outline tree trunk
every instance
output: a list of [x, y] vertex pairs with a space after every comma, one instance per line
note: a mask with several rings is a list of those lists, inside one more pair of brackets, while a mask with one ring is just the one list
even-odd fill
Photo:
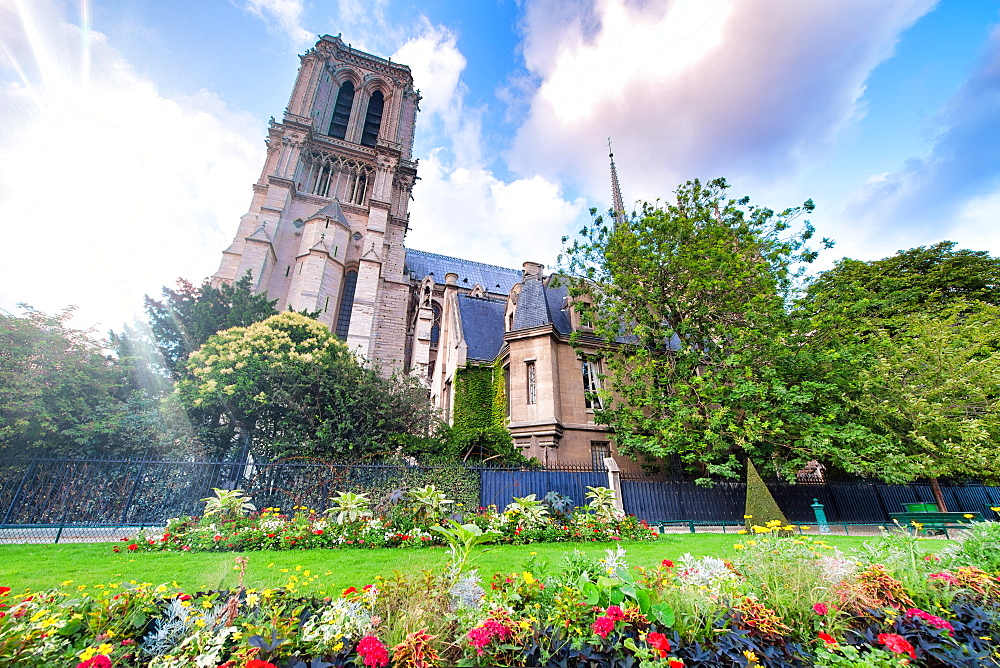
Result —
[[948, 511], [939, 482], [937, 477], [930, 478], [930, 484], [933, 495], [938, 506], [939, 512], [948, 512]]

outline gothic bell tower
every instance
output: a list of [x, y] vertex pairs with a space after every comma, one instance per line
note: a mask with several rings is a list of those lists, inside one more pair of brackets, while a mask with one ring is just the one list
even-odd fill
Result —
[[420, 98], [408, 67], [353, 49], [339, 38], [326, 35], [303, 55], [291, 97], [280, 123], [271, 118], [267, 140], [267, 159], [254, 189], [251, 205], [212, 279], [213, 285], [234, 281], [249, 271], [257, 289], [278, 300], [277, 309], [321, 311], [319, 318], [357, 352], [388, 370], [403, 368], [409, 283], [403, 272], [410, 193], [416, 178], [417, 161], [411, 159], [415, 119]]

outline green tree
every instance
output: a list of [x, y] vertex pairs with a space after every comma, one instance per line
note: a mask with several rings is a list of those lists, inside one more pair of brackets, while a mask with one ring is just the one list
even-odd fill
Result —
[[884, 441], [885, 458], [860, 466], [861, 472], [896, 482], [929, 478], [940, 508], [947, 509], [937, 479], [948, 476], [972, 477], [995, 483], [1000, 480], [1000, 339], [1000, 307], [985, 303], [957, 302], [940, 314], [914, 313], [895, 319], [893, 330], [881, 329], [872, 343], [875, 354], [869, 363], [859, 368], [856, 390], [847, 395], [849, 405], [872, 430], [873, 437]]
[[978, 301], [1000, 306], [1000, 258], [991, 257], [988, 252], [963, 249], [955, 250], [955, 242], [943, 241], [936, 244], [898, 252], [893, 256], [873, 261], [862, 261], [845, 258], [811, 282], [799, 308], [815, 318], [817, 326], [835, 330], [835, 335], [839, 337], [854, 333], [866, 336], [881, 328], [893, 329], [895, 321], [914, 313], [935, 313], [952, 304], [963, 301]]
[[813, 210], [812, 202], [780, 212], [725, 197], [726, 182], [721, 179], [704, 184], [694, 180], [678, 188], [674, 204], [644, 205], [641, 215], [619, 222], [598, 217], [565, 252], [565, 264], [581, 321], [593, 331], [577, 334], [577, 342], [604, 345], [606, 379], [603, 406], [596, 417], [612, 426], [621, 452], [659, 457], [675, 454], [704, 474], [739, 475], [746, 455], [764, 463], [778, 462], [786, 472], [795, 470], [831, 443], [819, 406], [831, 387], [808, 371], [797, 356], [808, 347], [808, 337], [791, 321], [786, 307], [799, 275], [794, 266], [813, 260], [816, 254], [805, 245], [813, 231], [807, 221], [798, 232], [791, 229], [792, 220]]
[[195, 414], [202, 410], [206, 416], [222, 416], [218, 420], [201, 425], [201, 430], [214, 432], [209, 439], [219, 450], [216, 455], [232, 448], [240, 436], [250, 441], [255, 454], [273, 458], [295, 455], [324, 457], [353, 456], [386, 451], [397, 434], [428, 435], [435, 426], [435, 415], [424, 390], [413, 378], [397, 376], [383, 378], [376, 369], [361, 365], [351, 352], [322, 324], [298, 313], [286, 312], [249, 326], [232, 328], [211, 336], [187, 361], [188, 374], [177, 383], [177, 397]]
[[269, 300], [266, 295], [253, 292], [250, 272], [231, 285], [223, 283], [218, 289], [206, 281], [198, 289], [185, 279], [178, 279], [176, 289], [162, 288], [162, 299], [158, 301], [146, 296], [145, 309], [150, 330], [171, 378], [177, 379], [183, 374], [188, 356], [206, 342], [211, 335], [229, 328], [249, 325], [277, 314], [274, 306], [277, 300]]
[[25, 314], [21, 317], [0, 314], [0, 446], [5, 454], [92, 455], [109, 454], [121, 440], [128, 414], [121, 370], [106, 352], [103, 343], [93, 337], [91, 331], [74, 328], [68, 325], [75, 309], [70, 307], [55, 315], [49, 315], [22, 304]]

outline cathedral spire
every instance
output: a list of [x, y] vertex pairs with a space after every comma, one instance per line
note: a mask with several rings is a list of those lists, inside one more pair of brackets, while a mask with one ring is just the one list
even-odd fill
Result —
[[608, 138], [612, 190], [613, 204], [613, 213], [616, 223], [623, 223], [625, 215], [625, 210], [618, 177], [611, 147], [611, 138]]

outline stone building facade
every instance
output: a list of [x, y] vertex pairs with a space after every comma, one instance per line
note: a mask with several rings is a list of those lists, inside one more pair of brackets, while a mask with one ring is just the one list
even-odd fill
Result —
[[[211, 281], [217, 285], [250, 273], [256, 289], [277, 300], [277, 309], [320, 311], [319, 319], [360, 355], [387, 370], [411, 373], [426, 381], [432, 399], [450, 419], [456, 380], [469, 365], [490, 365], [505, 375], [510, 434], [526, 454], [549, 464], [572, 462], [603, 468], [603, 457], [615, 453], [611, 436], [593, 420], [600, 370], [599, 348], [591, 356], [569, 344], [570, 333], [579, 328], [568, 294], [538, 263], [526, 262], [520, 271], [406, 248], [403, 241], [410, 221], [407, 208], [419, 165], [412, 155], [414, 128], [420, 97], [407, 66], [352, 49], [338, 37], [325, 36], [303, 55], [289, 103], [281, 120], [269, 123], [266, 162], [254, 187], [251, 204]], [[637, 465], [616, 456], [623, 469]], [[617, 176], [612, 174], [618, 206]]]

